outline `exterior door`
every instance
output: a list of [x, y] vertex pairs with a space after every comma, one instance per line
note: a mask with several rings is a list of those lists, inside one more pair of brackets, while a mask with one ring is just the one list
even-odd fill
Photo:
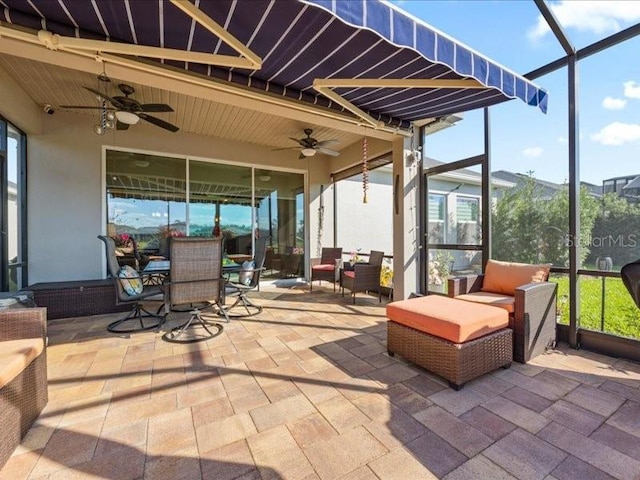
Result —
[[5, 291], [16, 291], [28, 285], [27, 273], [26, 244], [26, 136], [11, 124], [0, 118], [0, 196], [2, 200], [2, 207], [0, 211], [0, 290]]

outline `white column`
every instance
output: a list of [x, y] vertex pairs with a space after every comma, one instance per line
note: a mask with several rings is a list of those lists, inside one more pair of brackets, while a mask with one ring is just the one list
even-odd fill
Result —
[[393, 141], [393, 186], [394, 190], [393, 203], [393, 253], [394, 283], [394, 301], [408, 298], [409, 294], [419, 290], [419, 248], [420, 243], [419, 234], [418, 201], [419, 169], [420, 162], [411, 154], [412, 146], [418, 145], [417, 141], [412, 142], [410, 138], [401, 138]]

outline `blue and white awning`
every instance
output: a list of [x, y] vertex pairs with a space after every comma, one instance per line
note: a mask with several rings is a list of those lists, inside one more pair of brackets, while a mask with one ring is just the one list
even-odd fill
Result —
[[197, 9], [220, 26], [262, 61], [257, 69], [220, 65], [192, 60], [187, 62], [175, 57], [156, 61], [191, 72], [266, 92], [334, 109], [357, 111], [387, 125], [405, 128], [413, 121], [481, 108], [515, 98], [546, 111], [548, 93], [529, 81], [393, 6], [380, 0], [201, 0], [180, 8], [181, 0], [57, 0], [1, 0], [0, 19], [12, 25], [38, 31], [44, 30], [74, 40], [78, 38], [236, 57], [239, 50], [216, 34], [214, 30], [185, 13], [185, 8]]

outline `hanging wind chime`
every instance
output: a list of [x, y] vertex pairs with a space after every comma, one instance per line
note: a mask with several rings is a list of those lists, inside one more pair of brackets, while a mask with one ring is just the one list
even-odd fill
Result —
[[363, 140], [363, 165], [362, 170], [363, 192], [363, 203], [368, 203], [367, 190], [368, 192], [369, 177], [367, 161], [367, 137], [365, 136]]

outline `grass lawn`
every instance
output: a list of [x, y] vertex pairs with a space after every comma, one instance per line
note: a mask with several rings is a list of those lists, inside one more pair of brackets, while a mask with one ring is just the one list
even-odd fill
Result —
[[[621, 280], [617, 278], [606, 278], [605, 287], [605, 303], [604, 332], [616, 335], [640, 339], [640, 311], [636, 306]], [[601, 331], [602, 279], [582, 276], [580, 282], [581, 311], [580, 326], [590, 330]], [[569, 324], [569, 305], [568, 301], [569, 285], [568, 276], [552, 275], [551, 280], [558, 283], [558, 305], [561, 315], [560, 323]]]

